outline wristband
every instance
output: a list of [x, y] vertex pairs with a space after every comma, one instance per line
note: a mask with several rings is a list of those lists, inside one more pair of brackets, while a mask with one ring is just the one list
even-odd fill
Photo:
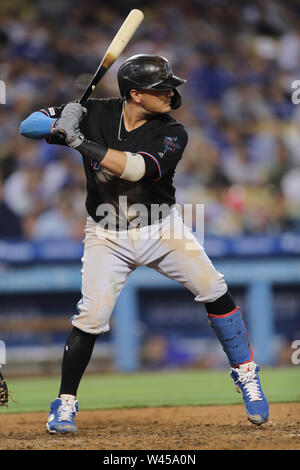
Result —
[[76, 148], [83, 156], [99, 163], [102, 161], [106, 154], [109, 148], [101, 144], [97, 143], [84, 139], [82, 143], [78, 146]]

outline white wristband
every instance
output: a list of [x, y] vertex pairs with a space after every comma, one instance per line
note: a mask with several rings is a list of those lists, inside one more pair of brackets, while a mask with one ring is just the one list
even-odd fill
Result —
[[120, 177], [121, 179], [125, 179], [133, 182], [138, 181], [145, 175], [146, 169], [144, 158], [139, 154], [137, 154], [129, 152], [124, 152], [127, 156], [127, 162], [124, 170], [122, 175]]

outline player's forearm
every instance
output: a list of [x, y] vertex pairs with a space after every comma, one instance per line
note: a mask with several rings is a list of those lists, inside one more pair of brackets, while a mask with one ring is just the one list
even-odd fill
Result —
[[117, 176], [121, 176], [126, 166], [127, 156], [124, 152], [111, 149], [101, 144], [97, 143], [84, 139], [83, 141], [76, 149], [86, 158], [93, 161], [97, 161], [101, 166]]
[[39, 111], [33, 113], [21, 123], [20, 128], [20, 134], [25, 137], [33, 139], [43, 139], [49, 136], [52, 132], [53, 126], [57, 119], [55, 119], [48, 117]]
[[102, 167], [123, 179], [133, 182], [139, 181], [141, 179], [145, 176], [146, 170], [144, 159], [141, 155], [128, 152], [124, 152], [108, 148], [101, 144], [89, 141], [83, 138], [82, 143], [76, 147], [84, 157], [89, 159], [91, 161], [97, 161]]
[[108, 149], [108, 150], [104, 158], [101, 163], [101, 166], [107, 170], [118, 176], [122, 175], [125, 169], [127, 161], [127, 156], [125, 152], [119, 151], [112, 149]]
[[141, 180], [145, 176], [146, 172], [146, 167], [145, 162], [143, 157], [139, 154], [128, 152], [123, 152], [111, 149], [108, 149], [107, 153], [105, 157], [102, 161], [101, 166], [106, 169], [123, 179], [128, 181], [135, 182]]

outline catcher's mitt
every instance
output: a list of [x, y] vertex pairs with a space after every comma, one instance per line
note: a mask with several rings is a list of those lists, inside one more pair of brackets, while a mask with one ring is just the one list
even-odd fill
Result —
[[15, 401], [12, 395], [12, 392], [8, 390], [6, 381], [3, 376], [0, 370], [0, 407], [3, 406], [9, 407], [8, 406], [9, 397], [14, 403], [18, 403], [19, 402]]
[[8, 406], [8, 400], [9, 394], [6, 381], [5, 380], [1, 372], [0, 373], [0, 406]]

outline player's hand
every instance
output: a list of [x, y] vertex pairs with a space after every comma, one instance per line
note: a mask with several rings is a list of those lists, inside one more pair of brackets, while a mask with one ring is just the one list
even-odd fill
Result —
[[85, 116], [87, 110], [78, 103], [68, 103], [64, 108], [59, 119], [58, 119], [53, 127], [53, 133], [58, 135], [64, 138], [65, 142], [70, 146], [74, 148], [78, 147], [82, 142], [84, 138], [83, 134], [80, 132], [79, 125], [80, 120]]

